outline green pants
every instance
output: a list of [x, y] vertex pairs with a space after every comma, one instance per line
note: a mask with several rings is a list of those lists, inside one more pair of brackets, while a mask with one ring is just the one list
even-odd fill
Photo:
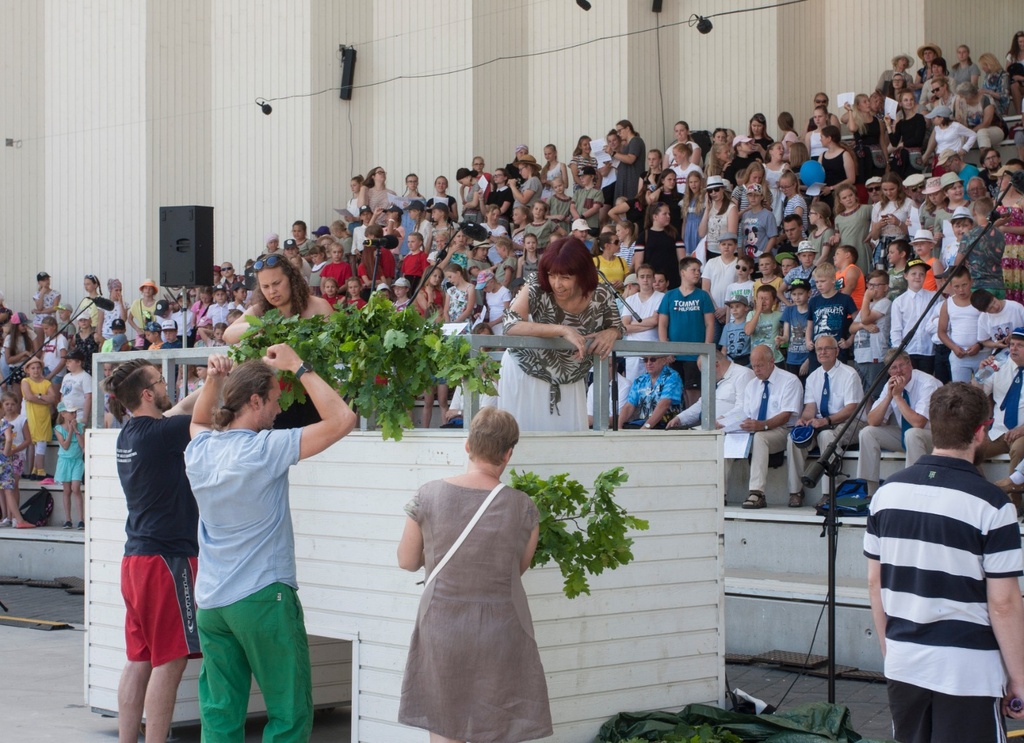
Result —
[[199, 698], [203, 743], [241, 743], [244, 739], [244, 726], [253, 675], [264, 697], [268, 718], [263, 737], [263, 742], [308, 741], [312, 725], [312, 689], [310, 658], [302, 608], [294, 589], [281, 583], [274, 583], [247, 597], [230, 605], [214, 609], [197, 609], [197, 622], [203, 654], [203, 661], [199, 681]]

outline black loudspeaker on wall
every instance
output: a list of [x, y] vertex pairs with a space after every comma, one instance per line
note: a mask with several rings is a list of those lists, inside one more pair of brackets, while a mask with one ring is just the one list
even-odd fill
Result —
[[356, 60], [356, 51], [354, 47], [343, 47], [341, 48], [342, 62], [342, 78], [340, 90], [340, 98], [343, 100], [351, 100], [354, 75], [354, 68]]
[[214, 226], [214, 207], [188, 206], [160, 207], [159, 243], [160, 265], [159, 283], [161, 287], [170, 286], [208, 286], [213, 284]]

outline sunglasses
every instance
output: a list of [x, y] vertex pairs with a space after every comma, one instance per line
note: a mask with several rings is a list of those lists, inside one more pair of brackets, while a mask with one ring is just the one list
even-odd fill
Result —
[[90, 274], [86, 274], [83, 278], [88, 279], [98, 284], [99, 282], [98, 278], [94, 275]]
[[641, 357], [642, 362], [645, 363], [652, 363], [657, 361], [663, 357]]
[[706, 189], [708, 193], [712, 193], [717, 192], [723, 190], [722, 187], [714, 186], [716, 187], [710, 187]]
[[869, 187], [866, 189], [869, 193], [873, 192], [877, 192], [881, 190], [880, 187]]
[[266, 268], [272, 268], [281, 263], [283, 259], [276, 255], [271, 255], [263, 259], [257, 260], [253, 265], [253, 270], [258, 272]]

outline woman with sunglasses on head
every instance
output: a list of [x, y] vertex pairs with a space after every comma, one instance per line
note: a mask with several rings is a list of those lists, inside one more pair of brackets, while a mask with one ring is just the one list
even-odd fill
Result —
[[256, 278], [249, 306], [240, 318], [230, 325], [224, 333], [224, 341], [230, 345], [236, 344], [249, 326], [249, 317], [261, 317], [268, 311], [276, 309], [285, 317], [297, 316], [306, 318], [318, 315], [327, 316], [332, 312], [330, 305], [320, 297], [312, 296], [307, 283], [291, 263], [276, 254], [260, 258], [253, 266]]

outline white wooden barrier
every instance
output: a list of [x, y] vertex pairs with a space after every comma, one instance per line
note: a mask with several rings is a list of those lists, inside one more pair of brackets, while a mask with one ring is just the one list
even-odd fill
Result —
[[[635, 534], [634, 563], [591, 579], [592, 595], [569, 600], [563, 596], [561, 573], [552, 566], [528, 571], [524, 578], [550, 692], [555, 738], [561, 743], [592, 741], [602, 721], [622, 710], [676, 709], [693, 702], [722, 704], [724, 692], [724, 598], [722, 437], [717, 432], [676, 433], [632, 431], [576, 434], [524, 434], [509, 466], [545, 476], [565, 471], [589, 487], [597, 473], [623, 463], [631, 475], [617, 496], [629, 511], [650, 520], [651, 530]], [[407, 648], [422, 587], [415, 584], [423, 577], [396, 568], [396, 550], [404, 519], [403, 507], [421, 483], [464, 471], [464, 433], [457, 431], [408, 431], [402, 442], [383, 442], [376, 432], [355, 432], [323, 454], [292, 469], [290, 480], [300, 593], [309, 634], [325, 640], [313, 650], [317, 705], [352, 699], [352, 740], [370, 743], [423, 743], [427, 733], [399, 725], [396, 720]], [[117, 678], [123, 663], [123, 609], [118, 586], [125, 508], [113, 457], [117, 432], [97, 430], [89, 433], [87, 472], [90, 521], [86, 551], [88, 655], [86, 667], [88, 703], [95, 710], [115, 710]], [[199, 663], [192, 661], [187, 672], [174, 716], [176, 722], [197, 719], [195, 680]], [[258, 709], [258, 692], [250, 709]]]

